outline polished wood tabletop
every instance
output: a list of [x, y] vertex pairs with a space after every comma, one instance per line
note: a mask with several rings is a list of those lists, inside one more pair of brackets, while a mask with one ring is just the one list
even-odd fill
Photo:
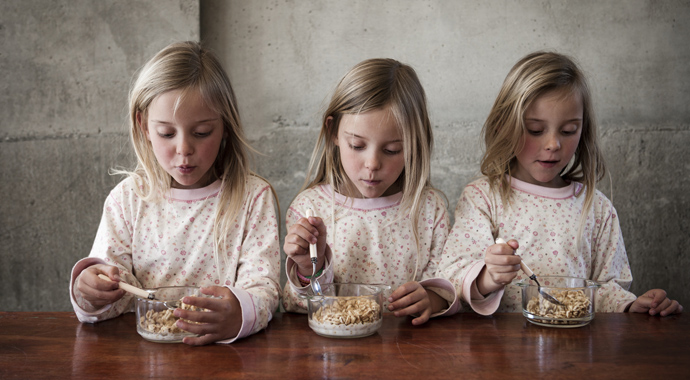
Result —
[[71, 312], [0, 312], [0, 379], [65, 378], [103, 378], [122, 379], [143, 378], [192, 379], [225, 378], [300, 378], [429, 379], [518, 378], [527, 380], [537, 378], [562, 378], [649, 379], [667, 377], [677, 379], [690, 377], [690, 316], [673, 316], [662, 318], [630, 313], [600, 314], [587, 326], [570, 329], [547, 328], [529, 324], [521, 314], [501, 314], [485, 317], [470, 313], [434, 319], [422, 326], [412, 326], [409, 318], [398, 318], [386, 313], [381, 329], [372, 336], [355, 339], [335, 339], [318, 336], [309, 328], [306, 315], [279, 312], [264, 331], [229, 345], [216, 344], [201, 347], [147, 342], [136, 333], [134, 314], [130, 313], [111, 320], [93, 324], [81, 324]]

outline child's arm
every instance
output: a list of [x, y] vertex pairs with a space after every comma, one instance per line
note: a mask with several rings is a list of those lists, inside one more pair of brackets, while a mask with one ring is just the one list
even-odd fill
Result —
[[[592, 226], [591, 253], [591, 278], [601, 284], [596, 297], [595, 312], [624, 312], [636, 299], [635, 295], [628, 291], [633, 279], [616, 211], [610, 201], [597, 191], [594, 201], [594, 214], [592, 218], [597, 222]], [[579, 248], [582, 253], [583, 248]]]
[[[431, 317], [451, 315], [457, 313], [461, 307], [453, 284], [447, 279], [438, 276], [444, 246], [450, 230], [450, 222], [445, 202], [435, 191], [430, 189], [423, 195], [424, 203], [420, 211], [417, 232], [421, 250], [419, 256], [420, 261], [417, 265], [424, 269], [416, 275], [419, 282], [412, 281], [404, 284], [393, 291], [388, 300], [388, 308], [397, 316], [403, 316], [412, 315], [417, 317], [411, 321], [415, 325], [423, 324]], [[428, 251], [423, 248], [428, 246]]]
[[[460, 299], [468, 304], [476, 312], [483, 315], [490, 315], [498, 309], [505, 287], [501, 285], [492, 292], [487, 292], [491, 289], [490, 275], [485, 279], [486, 274], [482, 278], [481, 290], [477, 280], [482, 272], [486, 273], [486, 266], [485, 258], [487, 253], [512, 255], [512, 249], [506, 245], [495, 247], [494, 241], [500, 231], [500, 225], [497, 221], [500, 205], [492, 204], [491, 200], [496, 201], [496, 197], [490, 196], [487, 180], [478, 180], [465, 187], [456, 207], [455, 212], [455, 221], [443, 251], [440, 273], [442, 277], [448, 278], [453, 284]], [[497, 261], [490, 264], [498, 264]], [[515, 256], [509, 260], [514, 260]]]
[[652, 289], [637, 298], [631, 305], [628, 311], [631, 312], [644, 313], [648, 313], [651, 315], [656, 315], [665, 316], [673, 314], [681, 314], [683, 311], [683, 307], [677, 302], [679, 301], [669, 299], [665, 291], [661, 289]]
[[[225, 273], [226, 278], [220, 283], [227, 286], [214, 286], [202, 288], [204, 294], [222, 297], [221, 299], [211, 299], [196, 297], [189, 297], [190, 304], [208, 309], [208, 312], [189, 313], [181, 311], [177, 312], [182, 318], [205, 324], [188, 331], [203, 333], [202, 337], [185, 339], [185, 343], [193, 345], [201, 345], [214, 342], [223, 343], [230, 343], [253, 334], [265, 328], [268, 324], [279, 305], [280, 287], [279, 283], [280, 271], [280, 251], [278, 229], [278, 219], [275, 209], [275, 204], [271, 188], [266, 182], [251, 176], [247, 183], [248, 193], [245, 199], [245, 204], [237, 220], [241, 220], [242, 231], [230, 230], [227, 234], [241, 234], [241, 247], [234, 253], [239, 255], [237, 267], [233, 270], [229, 268]], [[191, 329], [185, 322], [178, 322]]]
[[129, 210], [122, 208], [124, 198], [123, 194], [134, 191], [126, 186], [127, 182], [123, 181], [111, 192], [104, 203], [103, 213], [89, 257], [81, 260], [75, 264], [72, 270], [70, 285], [70, 297], [76, 315], [81, 322], [96, 322], [116, 317], [132, 308], [132, 295], [120, 290], [115, 290], [107, 296], [96, 302], [94, 298], [103, 297], [103, 294], [97, 296], [96, 292], [107, 290], [107, 288], [117, 288], [117, 284], [107, 282], [96, 277], [100, 273], [106, 274], [112, 279], [123, 277], [122, 280], [135, 286], [141, 286], [131, 270], [131, 250], [132, 242]]

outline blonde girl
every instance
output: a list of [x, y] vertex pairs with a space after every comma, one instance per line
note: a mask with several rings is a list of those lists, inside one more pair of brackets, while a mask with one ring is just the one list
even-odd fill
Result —
[[[70, 293], [75, 312], [81, 322], [99, 322], [132, 310], [133, 298], [118, 287], [119, 280], [145, 289], [166, 286], [199, 286], [202, 293], [213, 297], [185, 297], [182, 302], [209, 310], [205, 312], [175, 309], [176, 327], [199, 335], [183, 339], [185, 344], [200, 345], [215, 342], [228, 343], [256, 332], [266, 327], [279, 303], [279, 270], [280, 262], [277, 221], [272, 189], [267, 182], [253, 174], [249, 168], [247, 153], [251, 149], [245, 140], [233, 90], [226, 74], [215, 56], [195, 42], [174, 43], [160, 51], [142, 68], [130, 92], [130, 136], [137, 158], [137, 167], [131, 172], [118, 171], [128, 176], [113, 189], [105, 202], [103, 215], [90, 256], [77, 262], [72, 271]], [[99, 273], [108, 276], [110, 281], [98, 277]]]
[[[444, 275], [452, 279], [462, 300], [480, 314], [522, 311], [519, 289], [510, 281], [525, 278], [519, 266], [521, 258], [537, 274], [581, 277], [595, 280], [602, 284], [597, 295], [595, 309], [599, 312], [618, 312], [629, 311], [665, 315], [682, 311], [682, 306], [668, 298], [662, 289], [653, 289], [638, 297], [628, 291], [632, 278], [616, 211], [611, 202], [596, 188], [596, 183], [605, 175], [605, 166], [597, 140], [596, 124], [589, 87], [583, 74], [570, 57], [555, 53], [537, 52], [528, 55], [516, 63], [506, 78], [482, 130], [486, 150], [481, 163], [483, 177], [471, 183], [464, 189], [455, 212], [456, 219], [443, 253]], [[499, 237], [509, 242], [504, 244], [493, 243]]]
[[[434, 277], [439, 257], [449, 229], [449, 221], [444, 201], [430, 183], [430, 166], [433, 138], [426, 107], [425, 93], [414, 70], [410, 67], [392, 59], [370, 59], [357, 64], [340, 81], [323, 116], [321, 131], [312, 156], [305, 185], [288, 210], [286, 220], [288, 231], [284, 245], [288, 283], [285, 287], [283, 305], [287, 311], [305, 312], [304, 302], [300, 297], [315, 276], [320, 282], [387, 284], [395, 290], [387, 297], [387, 308], [397, 316], [416, 315], [413, 324], [424, 324], [430, 316], [454, 313], [459, 305], [455, 300], [451, 282]], [[309, 243], [316, 243], [318, 255], [317, 273], [313, 273], [309, 255]], [[316, 217], [305, 218], [307, 208], [315, 211]]]

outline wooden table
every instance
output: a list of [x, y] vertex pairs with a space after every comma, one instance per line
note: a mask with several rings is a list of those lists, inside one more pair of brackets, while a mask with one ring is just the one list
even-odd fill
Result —
[[306, 315], [278, 313], [266, 330], [230, 345], [215, 345], [192, 347], [182, 344], [159, 344], [146, 341], [137, 334], [133, 313], [96, 324], [80, 324], [72, 312], [0, 312], [0, 379], [63, 378], [105, 378], [120, 379], [143, 378], [364, 378], [466, 379], [481, 378], [561, 378], [650, 379], [666, 377], [676, 379], [690, 377], [690, 316], [653, 317], [639, 314], [598, 314], [590, 325], [574, 329], [547, 328], [531, 325], [519, 314], [497, 314], [489, 318], [470, 313], [432, 320], [421, 327], [412, 326], [409, 318], [397, 318], [386, 313], [382, 328], [373, 336], [357, 339], [332, 339], [318, 336], [308, 327]]

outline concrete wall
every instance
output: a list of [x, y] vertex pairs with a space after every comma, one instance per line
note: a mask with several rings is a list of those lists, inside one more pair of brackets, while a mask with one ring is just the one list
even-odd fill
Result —
[[266, 155], [255, 157], [257, 171], [269, 179], [278, 191], [283, 213], [301, 186], [325, 102], [339, 78], [355, 63], [370, 57], [394, 57], [415, 67], [427, 91], [436, 143], [433, 170], [433, 183], [448, 195], [451, 213], [463, 187], [476, 175], [480, 154], [479, 131], [506, 73], [517, 59], [536, 49], [550, 49], [576, 56], [591, 79], [612, 186], [605, 180], [600, 186], [618, 209], [635, 280], [632, 290], [638, 293], [655, 286], [668, 290], [671, 296], [690, 306], [690, 259], [684, 254], [690, 242], [688, 179], [690, 131], [690, 65], [686, 64], [690, 55], [690, 4], [683, 1], [581, 1], [577, 2], [437, 1], [183, 1], [13, 1], [0, 2], [0, 68], [3, 80], [0, 84], [0, 185], [0, 310], [70, 310], [67, 287], [71, 265], [89, 252], [100, 217], [103, 200], [118, 179], [107, 175], [108, 168], [132, 163], [125, 130], [127, 88], [134, 72], [155, 52], [171, 41], [200, 38], [223, 58], [237, 94], [245, 127], [253, 145]]

